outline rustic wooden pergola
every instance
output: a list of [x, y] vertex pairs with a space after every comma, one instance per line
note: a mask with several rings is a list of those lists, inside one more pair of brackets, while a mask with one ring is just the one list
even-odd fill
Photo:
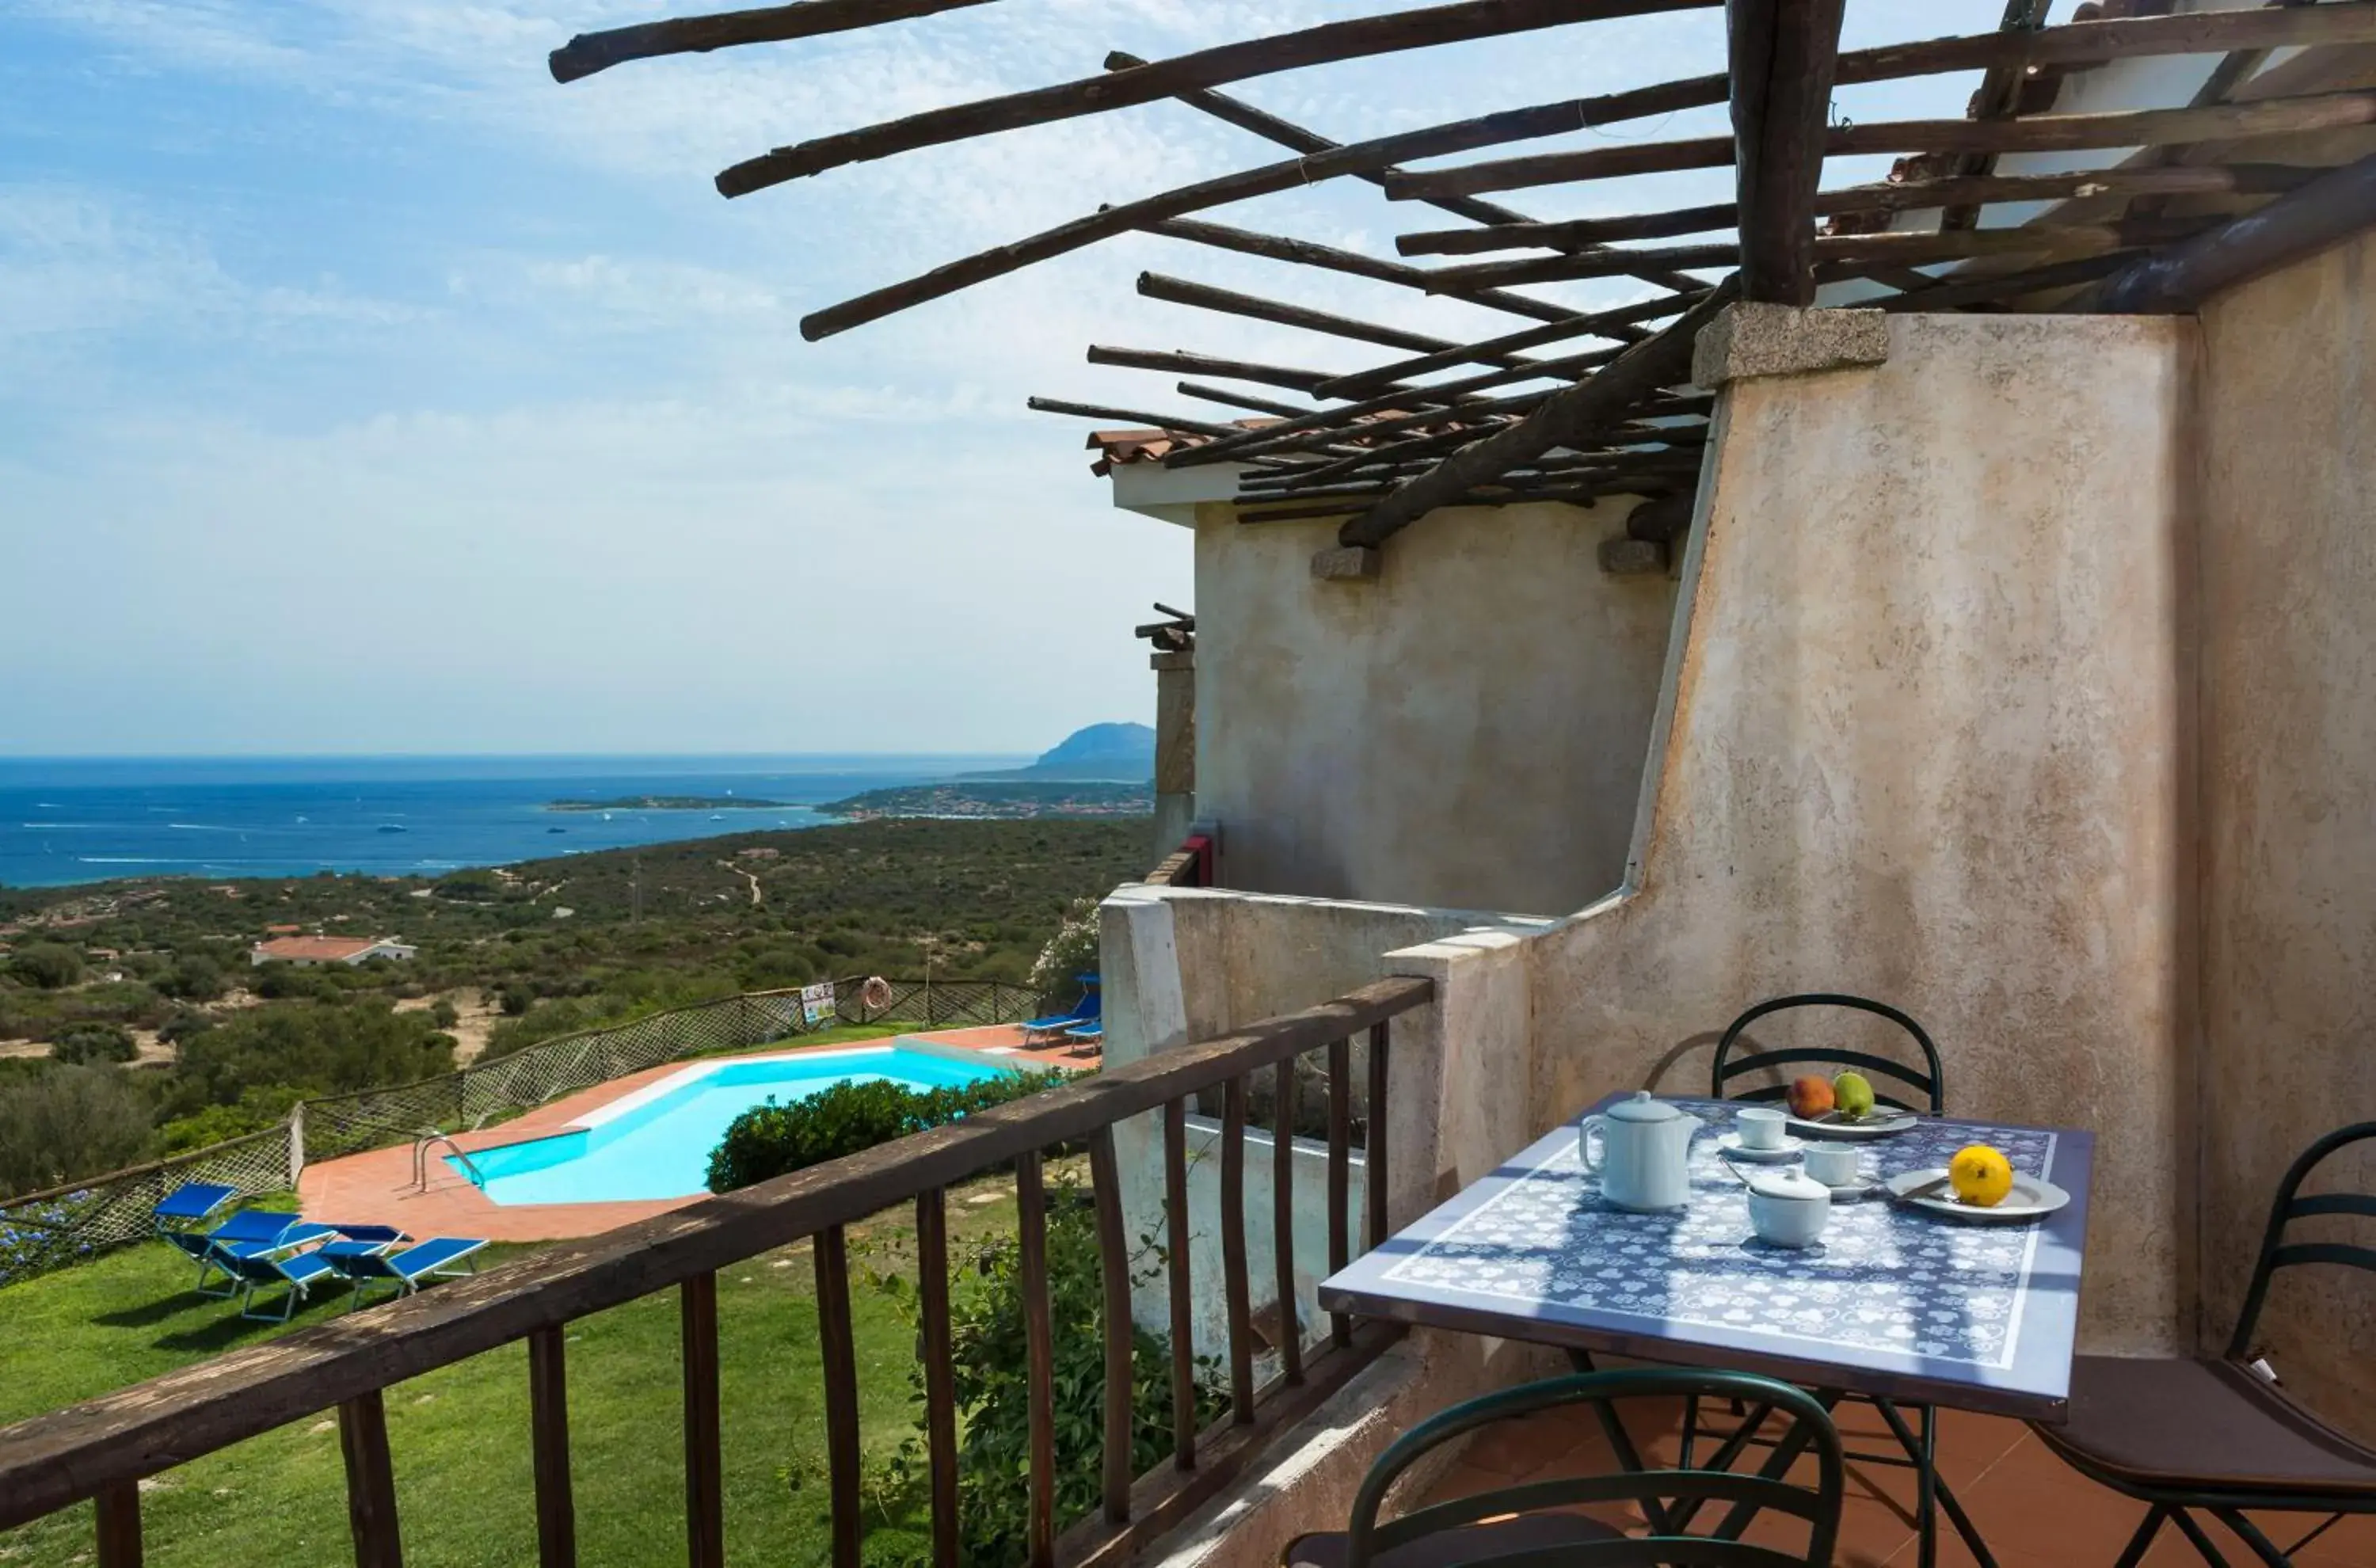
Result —
[[[1151, 62], [1117, 51], [1096, 77], [919, 113], [770, 150], [716, 176], [731, 197], [870, 159], [1170, 99], [1284, 148], [1292, 156], [1125, 202], [814, 312], [801, 325], [814, 341], [1123, 232], [1146, 232], [1460, 300], [1531, 324], [1464, 343], [1151, 272], [1137, 279], [1142, 296], [1393, 350], [1404, 357], [1355, 371], [1304, 370], [1184, 352], [1091, 346], [1088, 362], [1283, 390], [1303, 400], [1182, 379], [1177, 394], [1259, 419], [1214, 419], [1034, 397], [1033, 409], [1166, 431], [1168, 466], [1237, 463], [1243, 521], [1343, 517], [1336, 545], [1313, 560], [1321, 576], [1373, 576], [1384, 540], [1442, 506], [1645, 496], [1627, 525], [1635, 539], [1669, 540], [1687, 524], [1709, 401], [1687, 386], [1695, 334], [1733, 300], [1808, 305], [1824, 282], [1865, 279], [1883, 311], [2184, 311], [2218, 288], [2376, 223], [2376, 155], [2343, 164], [2299, 149], [2376, 122], [2376, 0], [2271, 0], [2258, 7], [2175, 16], [2168, 0], [2113, 0], [2046, 26], [2049, 0], [2008, 0], [1998, 31], [1840, 50], [1845, 0], [1460, 0], [1329, 23]], [[1540, 29], [1722, 5], [1728, 14], [1726, 72], [1479, 116], [1342, 145], [1218, 89], [1278, 72]], [[798, 39], [907, 20], [992, 0], [802, 0], [795, 4], [645, 24], [576, 37], [550, 58], [564, 83], [634, 59]], [[1421, 266], [1192, 217], [1231, 203], [1348, 175], [1464, 221], [1400, 235], [1400, 255], [1498, 258]], [[1729, 164], [1736, 172], [1733, 202], [1573, 221], [1538, 222], [1485, 194]], [[2055, 113], [2062, 74], [2129, 57], [2216, 55], [2204, 87], [2182, 107]], [[1976, 70], [1984, 74], [1967, 118], [1835, 125], [1835, 87]], [[1730, 106], [1731, 135], [1633, 143], [1415, 169], [1406, 164], [1720, 103]], [[1615, 309], [1586, 310], [1517, 291], [1527, 285], [1618, 277], [1650, 282], [1655, 295]], [[2002, 154], [2089, 149], [2127, 152], [2115, 166], [2079, 172], [1997, 173]], [[1891, 180], [1824, 189], [1826, 158], [1904, 154]], [[2059, 203], [2021, 226], [1984, 226], [1989, 203]], [[2342, 89], [2301, 61], [2343, 63]]]

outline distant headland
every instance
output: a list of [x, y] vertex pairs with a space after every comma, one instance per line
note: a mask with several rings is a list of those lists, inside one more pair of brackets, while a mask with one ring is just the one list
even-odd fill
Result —
[[652, 811], [678, 811], [742, 809], [788, 809], [789, 802], [736, 796], [719, 797], [663, 795], [642, 795], [599, 801], [558, 800], [547, 802], [545, 809], [559, 812], [587, 812], [633, 810]]

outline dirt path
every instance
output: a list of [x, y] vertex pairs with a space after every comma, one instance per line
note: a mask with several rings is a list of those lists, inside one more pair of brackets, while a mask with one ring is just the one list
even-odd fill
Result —
[[720, 868], [743, 877], [749, 884], [751, 904], [755, 908], [763, 905], [762, 885], [756, 874], [729, 861], [722, 861], [716, 862]]
[[[463, 987], [441, 995], [453, 1004], [457, 1015], [457, 1023], [447, 1032], [456, 1038], [456, 1064], [463, 1066], [476, 1060], [486, 1050], [493, 1028], [502, 1019], [499, 1005], [477, 987]], [[398, 1001], [396, 1012], [426, 1012], [441, 998], [437, 994]]]

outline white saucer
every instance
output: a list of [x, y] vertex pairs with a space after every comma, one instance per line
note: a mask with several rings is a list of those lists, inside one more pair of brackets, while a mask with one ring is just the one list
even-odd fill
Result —
[[1781, 1163], [1800, 1158], [1804, 1146], [1800, 1140], [1786, 1134], [1778, 1146], [1771, 1148], [1752, 1148], [1742, 1146], [1739, 1133], [1721, 1134], [1717, 1141], [1718, 1153], [1722, 1156], [1762, 1164]]

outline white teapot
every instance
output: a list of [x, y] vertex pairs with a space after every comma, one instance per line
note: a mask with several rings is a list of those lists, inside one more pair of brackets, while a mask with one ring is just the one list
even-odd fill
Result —
[[[1611, 1105], [1606, 1112], [1586, 1117], [1579, 1129], [1580, 1154], [1586, 1170], [1599, 1175], [1602, 1196], [1612, 1206], [1643, 1213], [1685, 1208], [1691, 1196], [1688, 1158], [1693, 1136], [1706, 1125], [1698, 1119], [1643, 1090]], [[1592, 1138], [1596, 1129], [1601, 1134], [1602, 1153], [1596, 1158]]]

